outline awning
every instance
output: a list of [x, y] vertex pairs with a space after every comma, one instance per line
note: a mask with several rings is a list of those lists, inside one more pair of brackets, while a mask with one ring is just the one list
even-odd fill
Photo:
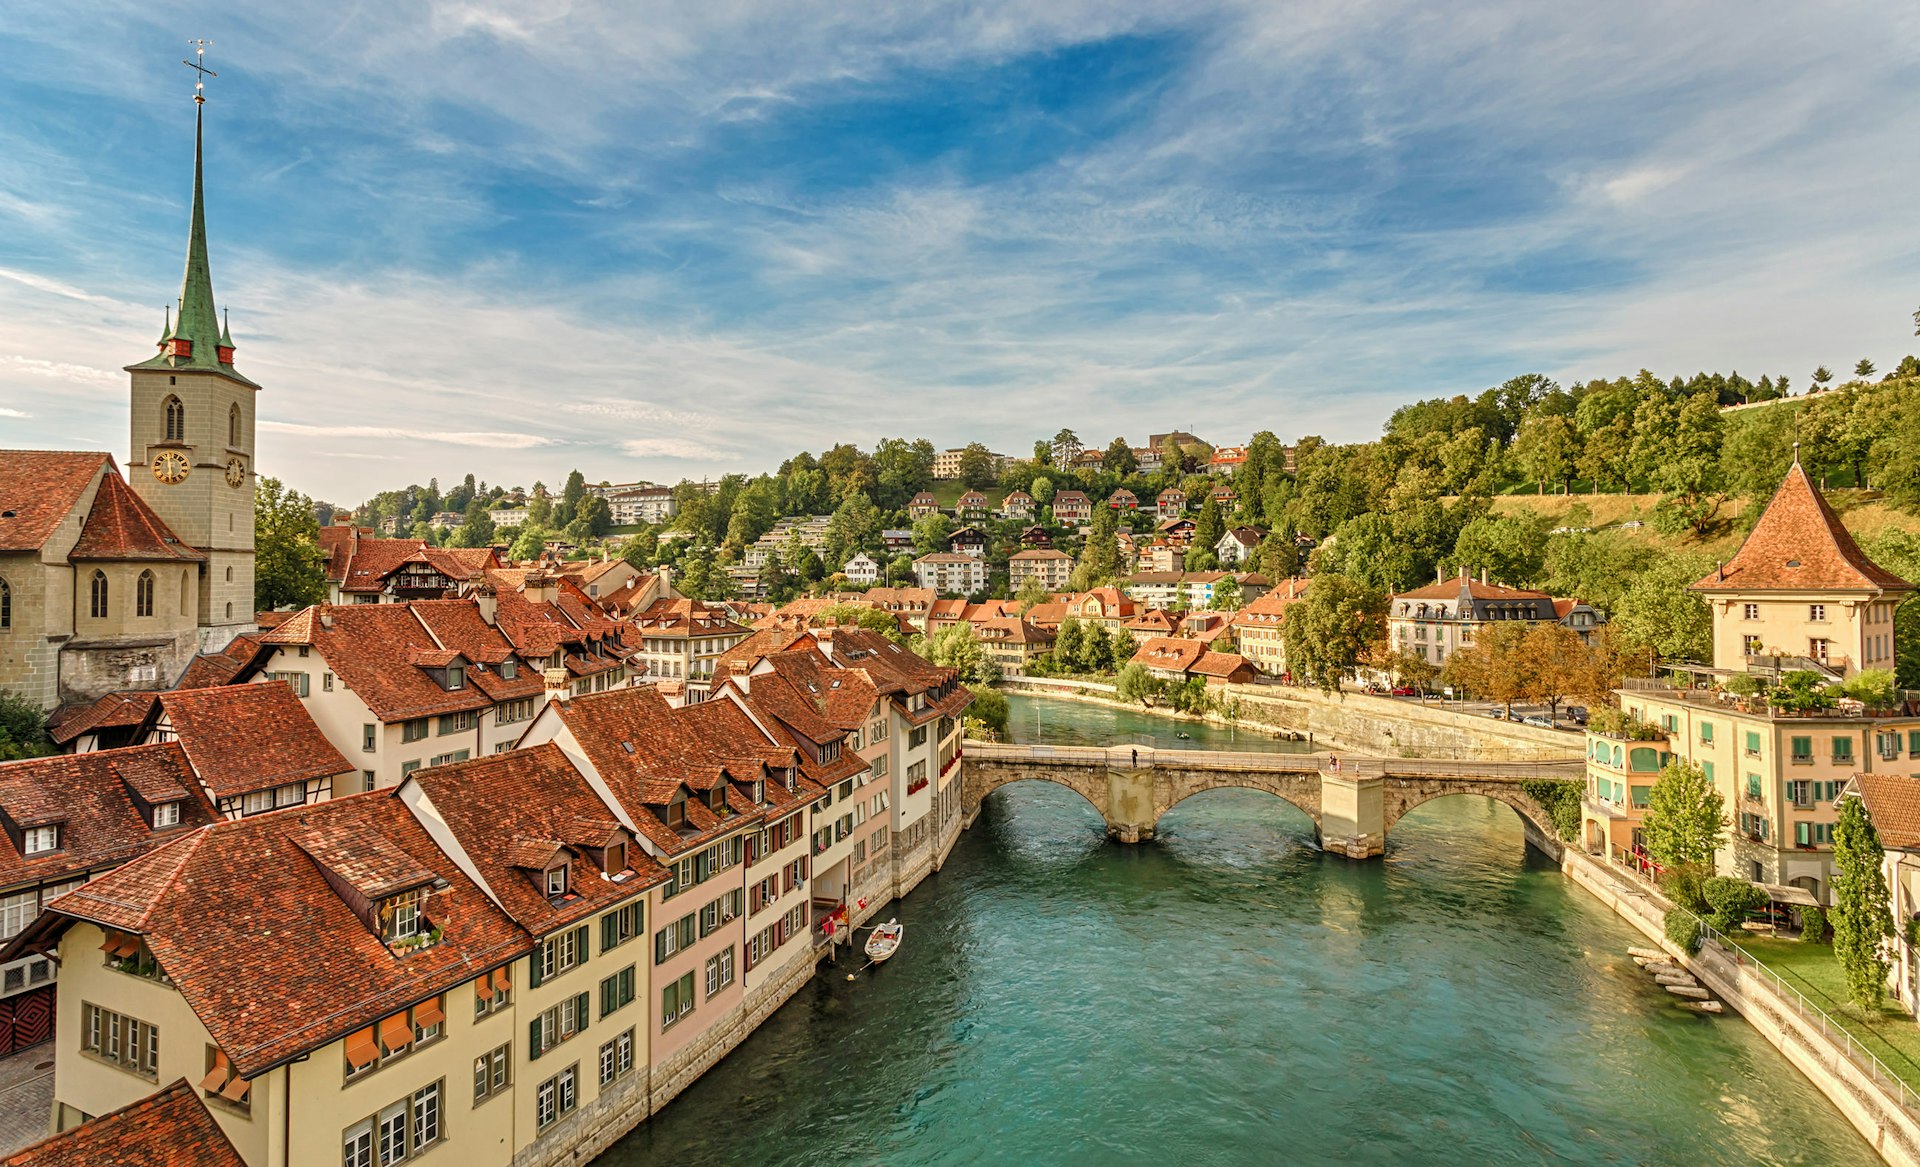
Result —
[[217, 1093], [223, 1090], [232, 1076], [231, 1065], [224, 1053], [216, 1050], [214, 1066], [199, 1084], [199, 1089], [207, 1093]]
[[1809, 891], [1796, 886], [1759, 884], [1758, 886], [1766, 893], [1770, 901], [1778, 903], [1802, 906], [1821, 906], [1818, 900]]
[[507, 992], [511, 985], [508, 966], [502, 966], [494, 971], [492, 975], [492, 981], [495, 992], [502, 993]]
[[441, 1007], [441, 999], [437, 997], [416, 1007], [414, 1013], [414, 1026], [423, 1027], [442, 1023], [445, 1019], [445, 1015]]
[[221, 1096], [232, 1102], [238, 1103], [247, 1093], [250, 1088], [250, 1081], [235, 1074], [221, 1092]]
[[412, 1042], [413, 1031], [405, 1014], [397, 1014], [383, 1019], [379, 1024], [380, 1043], [391, 1053], [407, 1048]]
[[375, 1031], [373, 1027], [367, 1027], [349, 1036], [346, 1043], [345, 1054], [349, 1064], [355, 1072], [361, 1070], [378, 1060], [379, 1052], [375, 1042]]

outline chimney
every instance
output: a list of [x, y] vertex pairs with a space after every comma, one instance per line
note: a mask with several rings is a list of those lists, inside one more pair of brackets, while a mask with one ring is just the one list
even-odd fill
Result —
[[571, 687], [568, 672], [563, 668], [550, 668], [543, 671], [546, 698], [548, 702], [566, 702], [571, 696]]
[[1436, 584], [1440, 584], [1444, 583], [1444, 566], [1436, 563]]
[[476, 604], [480, 616], [486, 624], [493, 626], [497, 624], [497, 616], [498, 602], [495, 590], [482, 574], [475, 573], [475, 581], [469, 594]]
[[663, 564], [657, 567], [656, 572], [659, 582], [659, 599], [673, 599], [682, 598], [673, 590], [673, 579], [672, 568]]
[[556, 598], [558, 589], [556, 576], [543, 569], [536, 569], [528, 572], [523, 580], [522, 591], [528, 600], [534, 602], [551, 602]]
[[1488, 570], [1483, 566], [1480, 573], [1480, 581], [1484, 586], [1488, 581]]
[[322, 628], [329, 629], [333, 628], [334, 624], [334, 618], [330, 608], [322, 606], [319, 612], [319, 621]]

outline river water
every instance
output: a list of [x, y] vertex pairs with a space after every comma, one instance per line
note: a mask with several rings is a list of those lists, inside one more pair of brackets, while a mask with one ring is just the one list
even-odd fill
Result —
[[[851, 982], [827, 968], [724, 1062], [598, 1161], [600, 1167], [837, 1164], [1424, 1164], [1869, 1165], [1879, 1161], [1830, 1105], [1742, 1021], [1681, 1013], [1624, 956], [1636, 934], [1526, 848], [1511, 810], [1470, 796], [1433, 801], [1396, 824], [1385, 861], [1361, 864], [1318, 854], [1307, 817], [1268, 795], [1224, 789], [1194, 797], [1168, 814], [1153, 845], [1109, 844], [1098, 816], [1071, 792], [1036, 782], [998, 792], [942, 870], [896, 907], [908, 931], [901, 956]], [[1098, 739], [1117, 710], [1015, 697], [1014, 729], [1038, 716], [1048, 740]], [[1254, 747], [1255, 735], [1188, 723], [1183, 742], [1163, 723], [1120, 713], [1117, 733], [1168, 731], [1167, 745]]]

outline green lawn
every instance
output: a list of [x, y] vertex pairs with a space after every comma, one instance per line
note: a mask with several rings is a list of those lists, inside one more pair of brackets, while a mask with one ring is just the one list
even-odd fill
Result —
[[1912, 1016], [1890, 998], [1883, 1003], [1879, 1016], [1872, 1018], [1848, 1003], [1844, 975], [1830, 945], [1764, 938], [1738, 940], [1741, 947], [1843, 1025], [1855, 1039], [1915, 1089], [1920, 1091], [1920, 1027]]

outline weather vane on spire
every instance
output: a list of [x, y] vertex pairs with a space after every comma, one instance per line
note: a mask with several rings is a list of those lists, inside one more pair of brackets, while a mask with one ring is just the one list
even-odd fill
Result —
[[204, 79], [209, 76], [218, 77], [217, 73], [204, 67], [204, 50], [215, 42], [207, 39], [195, 39], [188, 42], [189, 46], [193, 48], [196, 54], [194, 60], [183, 60], [183, 64], [195, 70], [198, 75], [196, 80], [194, 100], [197, 104], [204, 104]]

